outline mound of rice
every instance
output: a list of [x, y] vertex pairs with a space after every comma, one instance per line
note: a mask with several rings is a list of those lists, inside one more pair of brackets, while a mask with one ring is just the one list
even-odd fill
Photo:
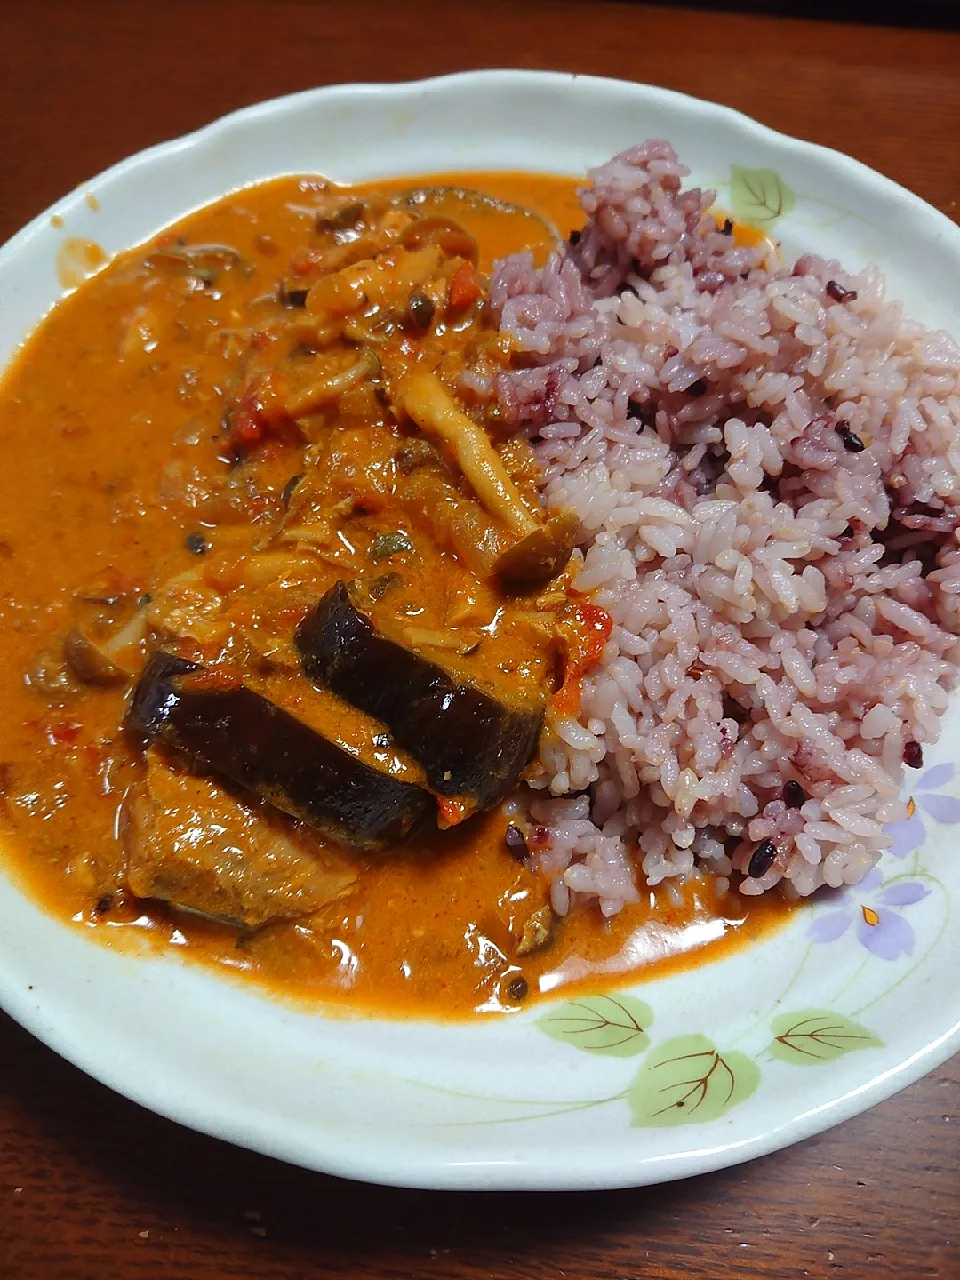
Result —
[[681, 187], [687, 172], [666, 142], [651, 140], [594, 171], [581, 197], [587, 225], [539, 271], [525, 254], [498, 263], [491, 294], [502, 330], [516, 338], [525, 367], [499, 377], [494, 390], [507, 417], [528, 427], [544, 468], [544, 501], [580, 515], [582, 561], [575, 585], [614, 619], [610, 641], [583, 683], [580, 714], [552, 718], [534, 769], [531, 819], [541, 827], [538, 856], [560, 914], [578, 900], [595, 899], [608, 916], [648, 886], [704, 868], [726, 885], [738, 871], [742, 893], [759, 894], [780, 883], [793, 895], [857, 881], [878, 859], [887, 842], [881, 825], [905, 816], [899, 797], [903, 761], [919, 765], [924, 744], [933, 743], [957, 672], [960, 577], [960, 350], [946, 332], [929, 332], [886, 299], [883, 276], [874, 266], [852, 276], [836, 263], [809, 255], [790, 267], [738, 242], [711, 212], [714, 193]]

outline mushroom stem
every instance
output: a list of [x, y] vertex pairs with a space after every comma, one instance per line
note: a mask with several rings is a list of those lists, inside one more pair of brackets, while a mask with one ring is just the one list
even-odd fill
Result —
[[442, 441], [452, 449], [462, 472], [487, 510], [518, 535], [525, 536], [540, 528], [539, 522], [523, 503], [519, 492], [507, 473], [502, 461], [483, 430], [461, 411], [436, 374], [415, 369], [401, 378], [396, 389], [397, 402], [426, 434]]

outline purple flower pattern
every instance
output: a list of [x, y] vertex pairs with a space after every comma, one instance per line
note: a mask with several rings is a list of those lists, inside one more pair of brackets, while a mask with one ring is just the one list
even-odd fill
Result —
[[960, 801], [952, 796], [938, 794], [939, 790], [952, 780], [956, 766], [948, 761], [934, 766], [923, 773], [912, 787], [914, 795], [909, 806], [910, 814], [905, 820], [889, 824], [884, 829], [893, 840], [888, 852], [894, 857], [902, 859], [919, 849], [925, 838], [923, 813], [940, 823], [951, 824], [960, 822]]
[[901, 914], [901, 909], [914, 905], [927, 897], [930, 891], [918, 881], [896, 879], [888, 883], [879, 869], [874, 868], [858, 883], [840, 892], [834, 900], [837, 906], [814, 917], [808, 931], [810, 938], [819, 943], [832, 942], [843, 936], [854, 926], [858, 940], [871, 953], [883, 959], [892, 961], [913, 953], [917, 941], [913, 926]]

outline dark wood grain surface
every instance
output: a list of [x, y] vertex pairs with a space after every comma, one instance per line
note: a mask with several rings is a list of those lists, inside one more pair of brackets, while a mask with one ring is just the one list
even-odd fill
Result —
[[[0, 1277], [4, 1280], [80, 1280], [347, 1277], [368, 1280], [404, 1277], [605, 1280], [743, 1277], [956, 1280], [960, 1277], [960, 1058], [887, 1103], [820, 1138], [745, 1167], [653, 1190], [571, 1195], [443, 1195], [371, 1188], [315, 1176], [191, 1133], [112, 1096], [0, 1016]], [[197, 0], [167, 3], [0, 0], [0, 240], [76, 183], [133, 151], [261, 98], [334, 81], [405, 79], [474, 67], [516, 65], [644, 79], [730, 104], [781, 130], [849, 151], [955, 217], [960, 199], [960, 36], [952, 32], [798, 21], [588, 0], [380, 3], [369, 0]]]

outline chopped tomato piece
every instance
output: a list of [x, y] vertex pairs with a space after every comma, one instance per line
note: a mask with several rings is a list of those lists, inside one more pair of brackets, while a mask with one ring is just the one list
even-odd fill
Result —
[[269, 374], [263, 374], [254, 378], [238, 401], [230, 426], [230, 441], [237, 448], [249, 448], [259, 443], [267, 432], [281, 428], [292, 421]]
[[323, 251], [302, 247], [294, 250], [290, 260], [290, 271], [293, 276], [300, 278], [310, 275], [318, 265], [322, 262], [324, 255]]
[[450, 282], [449, 301], [451, 306], [455, 308], [462, 308], [479, 299], [483, 295], [483, 290], [476, 277], [473, 265], [466, 261], [454, 274]]
[[447, 797], [437, 796], [438, 815], [437, 824], [441, 830], [450, 828], [463, 822], [475, 812], [476, 804], [470, 799], [466, 797]]
[[47, 722], [44, 726], [45, 733], [49, 741], [55, 745], [75, 745], [81, 730], [80, 724], [67, 721], [59, 721], [55, 722]]
[[566, 646], [566, 655], [563, 684], [551, 703], [554, 709], [565, 714], [573, 714], [579, 705], [581, 680], [586, 673], [599, 660], [612, 631], [612, 619], [605, 609], [588, 602], [579, 602], [568, 609], [557, 628]]
[[224, 667], [210, 666], [199, 671], [190, 673], [184, 679], [184, 684], [188, 686], [191, 691], [200, 692], [224, 691], [241, 687], [242, 680], [236, 671]]

